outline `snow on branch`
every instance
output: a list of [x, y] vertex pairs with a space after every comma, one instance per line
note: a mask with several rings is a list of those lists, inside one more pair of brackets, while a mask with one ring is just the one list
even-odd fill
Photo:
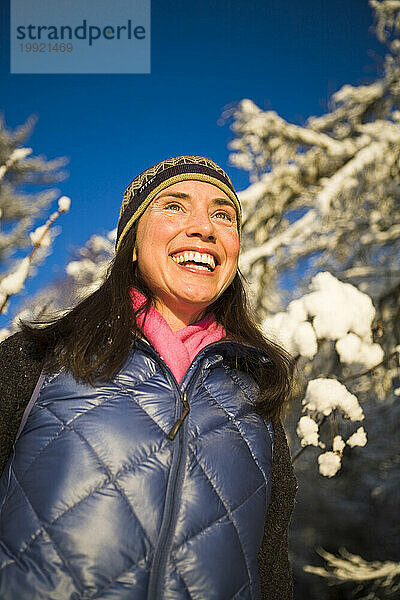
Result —
[[279, 246], [288, 245], [298, 239], [299, 234], [301, 234], [314, 228], [318, 218], [316, 211], [310, 209], [304, 216], [300, 218], [287, 228], [285, 231], [258, 247], [252, 248], [244, 252], [243, 253], [240, 258], [240, 267], [244, 272], [254, 263], [261, 258], [272, 256]]
[[[50, 233], [51, 227], [61, 214], [68, 211], [70, 207], [70, 197], [62, 196], [58, 202], [58, 211], [54, 212], [48, 219], [45, 224], [37, 228], [29, 234], [33, 245], [33, 249], [28, 256], [20, 260], [15, 269], [11, 272], [3, 276], [0, 280], [0, 314], [7, 311], [7, 306], [10, 296], [17, 294], [22, 290], [29, 273], [33, 258], [37, 250], [42, 247], [44, 248], [49, 246], [52, 240]], [[6, 330], [2, 330], [2, 338], [7, 337]]]
[[[372, 341], [372, 323], [375, 316], [375, 309], [369, 296], [348, 283], [343, 283], [327, 272], [320, 272], [312, 279], [311, 292], [289, 303], [287, 310], [266, 318], [262, 324], [263, 331], [270, 337], [276, 339], [286, 347], [293, 356], [301, 356], [311, 359], [318, 353], [318, 340], [331, 340], [336, 342], [335, 347], [339, 360], [351, 370], [356, 371], [362, 367], [370, 369], [381, 363], [384, 353], [380, 345]], [[308, 381], [305, 395], [302, 401], [304, 416], [298, 421], [297, 432], [303, 448], [310, 445], [325, 449], [325, 444], [319, 441], [319, 427], [323, 419], [338, 411], [349, 421], [362, 421], [365, 416], [356, 396], [349, 391], [343, 383], [330, 377], [321, 377]], [[346, 444], [350, 447], [366, 445], [367, 440], [366, 433], [361, 426], [345, 442], [339, 434], [333, 440], [332, 449], [319, 455], [318, 460], [320, 474], [329, 477], [334, 476], [340, 468], [343, 451]]]
[[7, 170], [14, 164], [18, 161], [22, 160], [32, 152], [32, 148], [15, 148], [12, 152], [5, 164], [0, 166], [0, 180], [3, 178]]
[[[319, 269], [334, 270], [357, 268], [369, 263], [379, 264], [382, 255], [387, 268], [398, 260], [400, 177], [400, 138], [398, 101], [400, 86], [400, 40], [399, 47], [385, 57], [382, 76], [371, 84], [357, 86], [345, 85], [332, 95], [329, 112], [319, 117], [310, 117], [304, 125], [287, 122], [274, 111], [264, 111], [247, 98], [242, 100], [233, 112], [232, 128], [236, 137], [229, 143], [231, 163], [249, 171], [250, 186], [239, 193], [244, 213], [241, 270], [251, 280], [255, 299], [255, 307], [263, 315], [273, 311], [273, 288], [286, 273], [306, 261], [310, 276]], [[375, 3], [385, 16], [399, 12], [387, 1]], [[374, 296], [383, 283], [379, 277], [376, 283], [370, 280], [364, 285]]]
[[317, 553], [326, 561], [326, 568], [309, 565], [305, 565], [303, 568], [305, 572], [314, 574], [324, 578], [328, 578], [339, 583], [350, 582], [363, 582], [375, 580], [380, 587], [384, 588], [387, 593], [395, 592], [399, 588], [396, 584], [396, 580], [400, 575], [400, 563], [390, 561], [382, 562], [378, 561], [368, 562], [359, 556], [351, 553], [342, 547], [339, 551], [339, 557], [320, 548]]
[[361, 149], [358, 153], [330, 178], [322, 183], [322, 188], [316, 199], [316, 204], [321, 214], [326, 215], [330, 208], [332, 201], [343, 191], [349, 192], [358, 185], [357, 175], [380, 158], [385, 152], [386, 142], [374, 142], [365, 148]]
[[[383, 352], [379, 345], [372, 343], [371, 325], [375, 315], [375, 309], [369, 296], [348, 283], [343, 283], [328, 272], [320, 272], [313, 278], [310, 286], [311, 292], [289, 303], [287, 310], [266, 318], [262, 323], [262, 327], [267, 334], [275, 334], [294, 356], [300, 355], [312, 359], [318, 351], [317, 339], [336, 340], [336, 348], [342, 361], [350, 365], [370, 367], [382, 360]], [[346, 353], [347, 345], [354, 343], [354, 335], [359, 339], [361, 351], [356, 354]]]
[[391, 34], [395, 34], [400, 32], [400, 0], [385, 0], [381, 1], [375, 0], [370, 0], [370, 5], [375, 9], [376, 23], [376, 31], [378, 39], [383, 42], [386, 42]]

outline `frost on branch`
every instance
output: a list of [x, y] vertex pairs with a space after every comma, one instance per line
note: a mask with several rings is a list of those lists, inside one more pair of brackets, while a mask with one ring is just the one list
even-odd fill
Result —
[[18, 161], [22, 160], [32, 152], [32, 148], [15, 148], [11, 153], [11, 154], [4, 164], [0, 166], [0, 179], [2, 179], [7, 171], [12, 165]]
[[[326, 562], [325, 568], [306, 565], [303, 567], [304, 571], [324, 578], [328, 578], [332, 581], [340, 582], [353, 581], [362, 582], [375, 581], [375, 589], [379, 587], [383, 589], [386, 597], [391, 597], [394, 599], [394, 595], [399, 589], [398, 585], [400, 574], [400, 563], [392, 561], [383, 562], [379, 561], [368, 562], [360, 556], [350, 553], [346, 549], [340, 548], [338, 556], [321, 549], [318, 552]], [[374, 595], [368, 595], [368, 598], [378, 598]]]
[[73, 286], [81, 294], [85, 295], [94, 291], [102, 284], [111, 260], [115, 255], [114, 247], [116, 235], [116, 228], [104, 236], [96, 234], [92, 235], [83, 248], [78, 250], [76, 260], [70, 261], [66, 268], [66, 272], [70, 277], [73, 282]]
[[[42, 319], [48, 315], [53, 318], [54, 313], [62, 314], [76, 304], [82, 297], [98, 289], [102, 282], [112, 259], [115, 255], [114, 249], [117, 229], [113, 229], [104, 236], [95, 234], [90, 237], [85, 246], [75, 251], [74, 259], [69, 262], [66, 268], [66, 277], [40, 291], [24, 305], [12, 321], [9, 328], [0, 333], [0, 341], [19, 330], [18, 324], [19, 318], [26, 320]], [[69, 208], [69, 198], [64, 197], [59, 200], [59, 209], [50, 216], [47, 222], [54, 221], [60, 214]]]
[[391, 35], [397, 35], [400, 31], [400, 2], [397, 0], [388, 0], [384, 1], [374, 0], [370, 0], [370, 5], [374, 8], [376, 17], [376, 30], [378, 38], [383, 42], [389, 42]]
[[[66, 157], [48, 161], [41, 157], [32, 157], [32, 149], [20, 145], [31, 132], [36, 119], [32, 118], [13, 132], [7, 129], [0, 114], [0, 216], [1, 220], [0, 237], [0, 313], [7, 313], [10, 296], [19, 293], [24, 287], [27, 277], [36, 273], [36, 267], [49, 254], [52, 241], [59, 232], [58, 228], [50, 228], [59, 212], [53, 214], [46, 224], [34, 227], [34, 223], [57, 195], [57, 190], [48, 188], [37, 193], [26, 193], [20, 189], [26, 185], [45, 185], [52, 184], [65, 178], [66, 174], [59, 169], [67, 163]], [[9, 258], [20, 250], [28, 248], [30, 244], [34, 245], [29, 255], [22, 259], [18, 258], [10, 264]], [[3, 327], [0, 334], [0, 340], [5, 338], [10, 329]], [[63, 212], [65, 212], [66, 204], [64, 199], [63, 204]]]
[[[35, 228], [36, 220], [43, 217], [43, 212], [58, 195], [58, 190], [48, 186], [65, 179], [67, 173], [61, 169], [69, 160], [64, 157], [51, 160], [46, 160], [44, 156], [38, 157], [34, 156], [32, 148], [25, 147], [21, 144], [32, 132], [36, 119], [31, 117], [23, 125], [12, 131], [7, 128], [0, 114], [0, 208], [1, 218], [0, 241], [0, 264], [4, 269], [6, 261], [19, 250], [26, 249], [30, 244], [29, 233]], [[38, 185], [42, 188], [37, 192], [24, 192], [26, 184], [30, 187]], [[37, 262], [40, 253], [34, 258]]]
[[40, 243], [42, 246], [47, 247], [51, 244], [51, 238], [50, 234], [46, 225], [38, 226], [34, 231], [30, 233], [30, 238], [33, 245]]
[[20, 261], [16, 269], [1, 279], [0, 284], [0, 303], [2, 304], [6, 300], [8, 296], [18, 293], [24, 286], [25, 281], [28, 275], [30, 265], [30, 261], [28, 256]]
[[[23, 288], [24, 284], [34, 265], [39, 263], [45, 257], [54, 238], [59, 233], [59, 229], [53, 227], [54, 223], [62, 212], [66, 212], [69, 208], [70, 204], [70, 199], [64, 195], [59, 202], [59, 210], [51, 215], [47, 220], [45, 224], [38, 227], [30, 233], [30, 239], [33, 245], [33, 248], [28, 256], [21, 260], [17, 268], [10, 273], [4, 274], [0, 282], [0, 313], [7, 312], [9, 297], [20, 292]], [[3, 330], [2, 339], [8, 336]]]

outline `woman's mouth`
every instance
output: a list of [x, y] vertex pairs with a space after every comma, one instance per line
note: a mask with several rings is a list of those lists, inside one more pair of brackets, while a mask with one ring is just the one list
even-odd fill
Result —
[[206, 271], [213, 272], [216, 266], [216, 262], [214, 256], [208, 253], [202, 253], [195, 251], [184, 251], [171, 255], [172, 260], [179, 265], [200, 271]]

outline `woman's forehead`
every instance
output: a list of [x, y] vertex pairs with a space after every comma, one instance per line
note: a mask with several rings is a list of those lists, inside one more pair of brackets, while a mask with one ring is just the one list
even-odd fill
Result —
[[218, 205], [224, 205], [228, 204], [236, 208], [232, 200], [219, 188], [211, 183], [192, 180], [177, 182], [167, 187], [156, 196], [155, 201], [164, 197], [173, 197], [190, 200], [198, 198], [199, 194], [203, 197], [211, 200]]

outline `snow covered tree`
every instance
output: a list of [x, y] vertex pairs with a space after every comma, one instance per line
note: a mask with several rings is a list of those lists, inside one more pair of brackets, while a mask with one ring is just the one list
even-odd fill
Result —
[[[0, 314], [7, 311], [9, 297], [21, 290], [27, 277], [35, 272], [35, 268], [49, 253], [51, 244], [60, 230], [52, 226], [58, 215], [69, 210], [69, 198], [61, 197], [58, 204], [58, 211], [52, 214], [46, 223], [31, 231], [32, 226], [58, 194], [58, 190], [49, 188], [31, 194], [22, 188], [53, 184], [64, 179], [68, 174], [60, 169], [69, 161], [64, 156], [47, 162], [43, 156], [31, 157], [32, 149], [21, 145], [31, 132], [36, 120], [33, 116], [13, 132], [6, 127], [4, 119], [0, 114]], [[33, 244], [30, 254], [22, 259], [12, 259], [13, 255]], [[4, 338], [10, 331], [4, 327], [0, 332], [0, 339]]]
[[262, 316], [282, 308], [285, 297], [277, 287], [283, 277], [298, 272], [299, 264], [307, 266], [298, 292], [304, 293], [313, 275], [322, 269], [353, 283], [374, 298], [399, 280], [400, 215], [399, 211], [400, 181], [400, 42], [397, 38], [399, 3], [395, 0], [374, 1], [370, 3], [377, 11], [377, 28], [381, 40], [387, 44], [389, 51], [384, 60], [382, 77], [370, 84], [357, 86], [346, 85], [332, 96], [330, 111], [319, 117], [310, 117], [303, 126], [287, 122], [273, 111], [263, 111], [248, 99], [241, 101], [234, 112], [233, 129], [236, 135], [229, 145], [235, 152], [230, 155], [231, 163], [248, 171], [252, 185], [240, 195], [245, 214], [244, 225], [244, 251], [240, 266], [256, 288], [255, 303]]
[[30, 118], [13, 132], [6, 127], [4, 117], [0, 114], [0, 216], [1, 220], [0, 243], [0, 264], [19, 249], [27, 247], [31, 244], [28, 233], [37, 218], [60, 193], [55, 189], [47, 189], [32, 193], [21, 190], [21, 186], [46, 186], [63, 180], [68, 174], [60, 169], [68, 163], [67, 157], [62, 157], [48, 161], [42, 156], [32, 157], [32, 148], [26, 148], [21, 145], [31, 133], [37, 118]]
[[3, 339], [19, 330], [18, 319], [35, 319], [57, 314], [61, 314], [76, 304], [79, 300], [88, 295], [100, 286], [103, 281], [107, 268], [114, 255], [114, 250], [117, 228], [103, 235], [93, 234], [82, 248], [75, 249], [71, 260], [66, 267], [66, 273], [51, 284], [38, 292], [33, 296], [20, 303], [17, 310], [8, 327], [4, 332]]

